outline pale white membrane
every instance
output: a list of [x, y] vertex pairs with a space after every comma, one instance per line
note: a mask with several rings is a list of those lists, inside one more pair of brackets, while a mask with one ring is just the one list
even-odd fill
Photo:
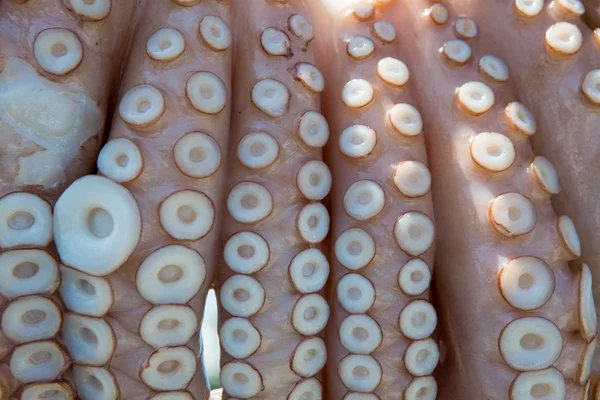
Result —
[[323, 388], [321, 383], [318, 379], [314, 378], [310, 378], [308, 379], [304, 379], [299, 382], [290, 393], [287, 398], [287, 400], [303, 400], [307, 399], [314, 400], [323, 400]]
[[364, 59], [370, 56], [374, 52], [375, 48], [374, 44], [372, 40], [366, 37], [362, 36], [355, 36], [348, 41], [347, 46], [347, 53], [353, 58], [359, 60]]
[[352, 125], [343, 130], [339, 138], [339, 147], [341, 152], [347, 156], [354, 158], [358, 158], [363, 157], [372, 153], [375, 147], [377, 140], [377, 133], [371, 128], [364, 125]]
[[354, 7], [353, 12], [354, 15], [358, 20], [363, 21], [371, 19], [373, 16], [375, 11], [375, 7], [371, 4], [366, 2], [364, 3], [358, 4]]
[[33, 53], [36, 60], [40, 67], [45, 71], [55, 75], [65, 75], [77, 68], [81, 62], [84, 56], [81, 42], [76, 34], [67, 29], [61, 28], [50, 28], [42, 31], [38, 34], [34, 40], [33, 47]]
[[28, 383], [50, 381], [57, 379], [62, 374], [69, 364], [67, 355], [57, 342], [53, 341], [40, 341], [17, 346], [11, 355], [9, 363], [11, 372], [14, 377], [22, 383]]
[[182, 34], [176, 29], [168, 27], [156, 30], [149, 38], [146, 44], [146, 51], [149, 57], [155, 60], [168, 62], [174, 60], [183, 54], [186, 46], [185, 40]]
[[201, 255], [193, 249], [180, 245], [168, 245], [153, 252], [144, 260], [137, 271], [136, 280], [137, 289], [146, 300], [153, 304], [184, 304], [193, 298], [200, 289], [206, 277], [206, 265]]
[[399, 327], [404, 336], [410, 339], [417, 340], [424, 339], [430, 336], [436, 328], [437, 324], [437, 315], [435, 310], [431, 304], [424, 300], [415, 300], [406, 305], [399, 315]]
[[403, 135], [409, 137], [417, 136], [421, 133], [423, 125], [423, 120], [418, 110], [414, 106], [404, 103], [393, 105], [389, 112], [389, 121], [394, 129]]
[[510, 389], [510, 400], [538, 400], [542, 399], [553, 400], [559, 400], [566, 399], [566, 386], [565, 379], [561, 373], [553, 367], [538, 371], [520, 373], [512, 383]]
[[[189, 392], [183, 392], [177, 391], [179, 392], [165, 392], [157, 394], [151, 397], [150, 400], [195, 400]], [[222, 398], [219, 395], [219, 400]]]
[[398, 244], [403, 251], [412, 256], [417, 256], [426, 252], [432, 245], [435, 235], [435, 228], [433, 223], [429, 217], [419, 212], [408, 212], [400, 217], [397, 221], [394, 227], [394, 235]]
[[312, 111], [305, 112], [300, 119], [298, 129], [298, 133], [305, 144], [310, 147], [321, 148], [326, 144], [329, 138], [329, 126], [324, 116], [318, 112]]
[[587, 99], [596, 104], [600, 104], [600, 69], [596, 69], [587, 73], [582, 83], [581, 90], [585, 95]]
[[80, 157], [81, 147], [89, 138], [99, 133], [104, 123], [104, 118], [95, 99], [91, 98], [82, 86], [76, 83], [56, 83], [39, 74], [35, 67], [18, 57], [11, 57], [6, 60], [4, 68], [0, 73], [0, 119], [17, 134], [33, 142], [42, 149], [29, 155], [20, 157], [18, 173], [14, 181], [16, 186], [31, 185], [39, 185], [45, 187], [52, 187], [66, 178], [65, 172], [74, 159]]
[[254, 105], [269, 116], [274, 118], [281, 117], [287, 113], [290, 99], [290, 95], [289, 91], [285, 85], [278, 81], [270, 79], [265, 79], [256, 83], [253, 88], [251, 94], [251, 98]]
[[346, 106], [353, 108], [360, 108], [365, 106], [373, 100], [374, 94], [374, 88], [366, 79], [353, 79], [346, 83], [342, 91], [342, 100]]
[[403, 161], [396, 166], [393, 173], [393, 180], [396, 187], [404, 196], [412, 198], [423, 196], [429, 192], [431, 185], [431, 174], [426, 165], [418, 161]]
[[582, 337], [587, 341], [591, 340], [596, 334], [598, 329], [597, 315], [592, 290], [592, 276], [588, 266], [586, 264], [582, 264], [580, 270], [578, 290], [579, 298], [578, 310], [581, 328]]
[[186, 305], [163, 305], [152, 307], [143, 317], [140, 323], [139, 330], [141, 338], [147, 343], [156, 348], [171, 346], [185, 345], [192, 337], [198, 328], [198, 319], [193, 309]]
[[207, 235], [213, 226], [215, 217], [215, 208], [211, 199], [203, 193], [190, 190], [181, 190], [170, 195], [160, 204], [159, 211], [159, 217], [162, 228], [173, 238], [183, 240], [197, 240]]
[[444, 44], [441, 50], [443, 54], [447, 59], [456, 63], [462, 65], [468, 62], [472, 55], [472, 51], [470, 46], [464, 41], [459, 39], [453, 39], [455, 40], [450, 40], [445, 43]]
[[228, 49], [231, 45], [233, 40], [231, 31], [225, 22], [219, 17], [208, 15], [201, 19], [199, 29], [200, 35], [206, 44], [212, 49], [218, 51], [222, 51]]
[[554, 275], [551, 269], [545, 262], [538, 258], [534, 257], [524, 256], [509, 261], [499, 274], [499, 284], [500, 290], [505, 300], [514, 307], [521, 310], [533, 310], [542, 307], [550, 298], [554, 292], [555, 284], [555, 280]]
[[375, 289], [373, 285], [368, 279], [361, 275], [356, 273], [351, 273], [343, 276], [338, 283], [336, 291], [338, 301], [344, 310], [350, 313], [358, 314], [367, 312], [373, 305], [375, 301]]
[[365, 231], [359, 228], [352, 228], [345, 231], [338, 236], [335, 245], [335, 254], [338, 261], [345, 267], [352, 270], [358, 270], [366, 267], [373, 258], [375, 254], [375, 242], [371, 235]]
[[448, 10], [443, 4], [439, 3], [433, 5], [428, 11], [428, 13], [433, 22], [439, 25], [443, 25], [447, 22], [449, 15]]
[[237, 221], [243, 223], [254, 223], [260, 221], [270, 215], [273, 209], [273, 200], [271, 195], [265, 187], [257, 183], [251, 182], [241, 182], [234, 186], [231, 190], [228, 196], [227, 203], [228, 210], [231, 216]]
[[382, 211], [385, 205], [385, 194], [382, 187], [374, 181], [368, 180], [362, 180], [352, 184], [345, 193], [344, 198], [344, 207], [347, 214], [360, 221], [365, 221], [374, 217]]
[[277, 160], [279, 153], [279, 146], [276, 140], [270, 135], [264, 132], [253, 132], [244, 136], [241, 140], [238, 146], [237, 151], [238, 158], [242, 164], [249, 168], [256, 169], [266, 168]]
[[305, 336], [315, 335], [324, 329], [329, 319], [330, 309], [326, 300], [320, 294], [308, 294], [299, 299], [294, 306], [292, 313], [292, 323], [295, 330], [299, 333]]
[[378, 62], [377, 67], [377, 72], [379, 77], [385, 82], [393, 86], [403, 86], [408, 82], [410, 75], [409, 71], [405, 63], [397, 59], [390, 57], [385, 57]]
[[257, 395], [264, 389], [262, 378], [259, 372], [249, 364], [239, 361], [231, 361], [224, 364], [220, 372], [220, 380], [223, 387], [227, 394], [236, 398], [247, 399]]
[[73, 269], [61, 266], [60, 269], [62, 280], [59, 292], [64, 303], [67, 308], [72, 311], [80, 314], [100, 317], [106, 314], [113, 304], [114, 296], [110, 283], [106, 278], [92, 276]]
[[225, 108], [227, 101], [227, 90], [222, 80], [216, 75], [210, 72], [205, 71], [197, 72], [190, 76], [186, 83], [186, 95], [193, 108], [205, 114], [218, 114]]
[[180, 138], [175, 145], [173, 152], [173, 157], [177, 166], [184, 174], [193, 178], [205, 178], [215, 173], [218, 169], [222, 160], [222, 156], [220, 148], [216, 141], [206, 133], [200, 132], [189, 132]]
[[414, 376], [426, 376], [431, 374], [438, 364], [440, 357], [439, 349], [436, 342], [433, 339], [430, 338], [412, 342], [406, 349], [404, 355], [404, 364], [408, 371]]
[[597, 337], [594, 337], [590, 343], [586, 344], [585, 349], [581, 357], [577, 374], [577, 380], [580, 385], [584, 385], [590, 377], [592, 367], [592, 363], [594, 356], [596, 348], [597, 342]]
[[222, 307], [233, 316], [242, 317], [249, 317], [257, 313], [263, 307], [265, 300], [265, 291], [259, 281], [251, 277], [244, 275], [233, 275], [226, 280], [221, 286], [219, 290], [219, 296]]
[[532, 135], [536, 132], [537, 124], [534, 116], [522, 103], [516, 102], [512, 102], [507, 105], [504, 111], [505, 120], [510, 127], [518, 132], [528, 136]]
[[83, 366], [75, 364], [72, 370], [74, 383], [81, 398], [87, 400], [118, 400], [120, 393], [115, 377], [105, 368]]
[[563, 55], [572, 55], [578, 52], [581, 48], [583, 44], [583, 35], [579, 28], [574, 24], [567, 22], [558, 22], [553, 25], [546, 31], [545, 38], [547, 46], [556, 53]]
[[324, 340], [319, 337], [311, 337], [303, 340], [293, 351], [290, 364], [292, 370], [298, 375], [305, 378], [312, 377], [321, 371], [325, 365], [327, 358], [327, 351]]
[[538, 15], [542, 10], [544, 6], [544, 0], [514, 0], [515, 7], [518, 12], [522, 15], [528, 17], [533, 17]]
[[275, 56], [285, 56], [290, 57], [292, 54], [290, 47], [290, 40], [287, 34], [283, 31], [277, 28], [273, 27], [268, 28], [264, 29], [261, 35], [261, 45], [263, 49], [267, 54]]
[[140, 127], [145, 127], [157, 122], [166, 110], [166, 106], [164, 96], [158, 89], [151, 85], [143, 84], [134, 87], [128, 90], [123, 97], [119, 105], [119, 114], [124, 121], [133, 126]]
[[297, 185], [302, 194], [309, 200], [319, 201], [325, 198], [329, 193], [332, 183], [332, 176], [328, 167], [323, 161], [311, 160], [304, 164], [299, 170], [296, 179]]
[[380, 400], [380, 398], [374, 394], [370, 393], [365, 393], [349, 392], [344, 396], [343, 400]]
[[470, 145], [470, 151], [473, 161], [483, 168], [491, 171], [498, 172], [506, 170], [514, 163], [516, 156], [516, 151], [512, 142], [508, 137], [496, 132], [483, 132], [475, 136]]
[[374, 23], [373, 27], [373, 31], [376, 37], [380, 40], [385, 43], [392, 43], [396, 38], [397, 34], [395, 29], [393, 25], [389, 22], [380, 20]]
[[34, 294], [53, 294], [60, 284], [60, 277], [56, 260], [49, 254], [43, 250], [33, 249], [24, 249], [22, 250], [13, 250], [0, 253], [0, 294], [5, 297], [11, 298]]
[[304, 294], [316, 292], [322, 289], [325, 285], [329, 276], [330, 268], [327, 258], [322, 251], [316, 248], [306, 249], [295, 255], [290, 264], [289, 271], [291, 281], [294, 286], [299, 292]]
[[558, 194], [561, 190], [558, 174], [554, 166], [549, 160], [542, 156], [536, 156], [533, 161], [532, 166], [533, 171], [538, 181], [541, 186], [547, 193], [552, 194]]
[[382, 332], [377, 322], [372, 318], [364, 314], [348, 315], [341, 323], [338, 330], [341, 343], [348, 352], [356, 354], [370, 354], [376, 350], [380, 345], [382, 341]]
[[15, 300], [9, 303], [3, 311], [1, 322], [3, 334], [12, 341], [16, 343], [23, 343], [52, 338], [59, 331], [62, 321], [62, 314], [57, 304], [53, 301], [47, 298], [39, 296], [27, 296]]
[[478, 33], [478, 27], [476, 22], [469, 18], [461, 17], [456, 19], [453, 25], [455, 35], [460, 38], [465, 39], [471, 39], [476, 37]]
[[137, 178], [141, 172], [143, 167], [143, 158], [140, 150], [134, 142], [125, 138], [117, 138], [109, 141], [102, 149], [99, 154], [97, 161], [97, 166], [100, 173], [105, 176], [119, 183], [128, 182]]
[[149, 356], [141, 368], [140, 375], [141, 381], [149, 387], [159, 391], [184, 389], [192, 379], [196, 372], [198, 360], [196, 354], [190, 348], [183, 346], [178, 347], [168, 347], [159, 349]]
[[302, 41], [306, 43], [310, 42], [314, 36], [313, 27], [304, 16], [297, 14], [292, 14], [288, 19], [288, 27], [292, 34]]
[[510, 73], [508, 67], [504, 61], [498, 57], [493, 55], [485, 55], [480, 58], [478, 65], [479, 71], [481, 74], [499, 82], [504, 82], [509, 79]]
[[571, 13], [575, 15], [579, 16], [583, 15], [585, 11], [585, 7], [583, 3], [579, 0], [555, 0], [555, 4], [562, 10], [568, 13]]
[[431, 375], [426, 377], [421, 377], [413, 379], [410, 383], [405, 389], [404, 394], [404, 400], [435, 400], [437, 396], [438, 386], [436, 380]]
[[549, 320], [539, 317], [524, 317], [513, 321], [504, 328], [499, 339], [499, 346], [501, 354], [508, 365], [519, 371], [531, 371], [543, 369], [550, 367], [558, 358], [562, 351], [563, 340], [560, 331], [556, 325]]
[[511, 237], [519, 236], [530, 232], [535, 226], [537, 217], [535, 207], [531, 201], [523, 195], [516, 193], [505, 193], [494, 198], [490, 205], [489, 213], [491, 222], [495, 229], [504, 236]]
[[227, 241], [224, 248], [224, 258], [227, 265], [233, 272], [244, 274], [251, 274], [257, 272], [267, 265], [270, 257], [270, 251], [267, 242], [258, 234], [251, 232], [243, 231], [245, 232], [239, 232], [231, 236]]
[[312, 91], [318, 93], [322, 92], [325, 86], [324, 78], [320, 71], [313, 65], [305, 62], [301, 62], [296, 64], [292, 67], [290, 71], [295, 79], [300, 82], [303, 86]]
[[561, 239], [570, 253], [576, 257], [581, 257], [581, 247], [579, 238], [574, 224], [572, 220], [568, 216], [564, 215], [558, 218], [557, 227], [558, 232]]
[[61, 382], [43, 383], [31, 384], [25, 387], [21, 395], [21, 399], [26, 400], [71, 400], [75, 399], [75, 394], [73, 389], [69, 383], [63, 381]]
[[302, 238], [308, 243], [315, 244], [322, 242], [328, 234], [329, 230], [330, 220], [329, 212], [323, 204], [319, 203], [311, 203], [304, 206], [299, 212], [297, 220], [297, 228]]
[[422, 260], [418, 258], [410, 260], [401, 267], [398, 277], [398, 285], [405, 294], [414, 296], [422, 294], [429, 288], [431, 281], [431, 272], [427, 264]]
[[260, 333], [252, 324], [248, 319], [234, 317], [226, 320], [221, 327], [219, 331], [219, 337], [221, 345], [225, 351], [234, 358], [243, 359], [248, 357], [255, 353], [260, 346], [262, 341], [262, 337]]
[[68, 5], [74, 12], [88, 20], [94, 21], [98, 21], [102, 20], [108, 16], [110, 12], [111, 8], [111, 0], [68, 0]]
[[8, 248], [21, 245], [38, 246], [43, 247], [48, 245], [52, 240], [52, 210], [50, 204], [40, 197], [31, 193], [21, 192], [15, 192], [0, 198], [0, 248]]
[[76, 314], [66, 313], [64, 317], [64, 322], [62, 326], [62, 334], [65, 345], [74, 362], [85, 365], [96, 366], [101, 366], [110, 361], [116, 349], [117, 341], [110, 325], [103, 318], [98, 318], [88, 317]]
[[366, 355], [361, 355], [351, 354], [342, 359], [338, 366], [338, 373], [342, 381], [347, 388], [353, 391], [367, 393], [375, 390], [380, 383], [382, 378], [382, 369], [379, 363], [373, 357]]
[[492, 90], [486, 85], [480, 82], [472, 81], [464, 84], [458, 89], [457, 96], [458, 104], [466, 111], [474, 115], [480, 115], [491, 109], [495, 102], [495, 96]]

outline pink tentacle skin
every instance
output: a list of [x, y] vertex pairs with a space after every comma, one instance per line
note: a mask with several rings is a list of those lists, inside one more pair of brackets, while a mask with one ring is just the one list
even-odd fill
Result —
[[80, 398], [85, 400], [106, 399], [205, 399], [208, 395], [200, 360], [202, 356], [198, 341], [205, 297], [214, 274], [217, 241], [224, 196], [226, 159], [230, 114], [231, 48], [232, 40], [229, 6], [215, 0], [191, 2], [174, 1], [145, 2], [123, 80], [109, 140], [100, 153], [97, 164], [100, 175], [85, 177], [76, 181], [62, 194], [55, 207], [54, 230], [57, 248], [63, 262], [61, 294], [68, 312], [62, 327], [63, 337], [74, 363], [71, 376]]
[[[579, 235], [573, 231], [573, 255], [581, 258], [571, 265], [576, 268], [581, 262], [588, 264], [594, 280], [593, 290], [596, 305], [600, 304], [600, 252], [597, 245], [597, 233], [600, 226], [600, 206], [596, 199], [600, 186], [597, 178], [600, 147], [598, 127], [600, 123], [600, 100], [598, 86], [600, 79], [600, 38], [598, 30], [593, 31], [579, 18], [585, 7], [579, 0], [562, 1], [556, 0], [545, 4], [536, 15], [522, 15], [513, 3], [475, 9], [474, 18], [484, 20], [493, 15], [502, 17], [507, 23], [481, 38], [481, 46], [489, 47], [493, 44], [496, 55], [504, 59], [513, 76], [515, 91], [520, 101], [528, 107], [537, 120], [537, 131], [532, 137], [533, 149], [553, 164], [560, 181], [554, 192], [553, 204], [558, 213], [570, 216]], [[527, 58], [513, 57], [514, 52], [532, 54], [539, 58], [539, 65], [533, 68]], [[453, 2], [458, 13], [468, 9], [468, 2]], [[600, 373], [600, 357], [594, 357], [594, 374]], [[586, 5], [590, 14], [598, 13], [593, 3]], [[594, 387], [595, 396], [600, 397], [600, 390]], [[514, 33], [518, 27], [519, 35]]]
[[412, 69], [416, 85], [428, 85], [436, 91], [421, 91], [422, 110], [433, 180], [434, 205], [439, 233], [435, 277], [439, 314], [449, 355], [438, 371], [439, 398], [530, 399], [542, 396], [571, 399], [588, 398], [589, 369], [595, 346], [597, 323], [589, 268], [584, 264], [571, 271], [567, 263], [575, 258], [578, 240], [571, 220], [555, 213], [550, 201], [556, 186], [556, 176], [551, 165], [536, 158], [529, 141], [533, 117], [525, 107], [514, 103], [519, 100], [514, 79], [503, 61], [482, 38], [487, 34], [484, 21], [473, 14], [456, 12], [453, 7], [439, 3], [435, 7], [444, 7], [449, 16], [442, 22], [427, 1], [403, 2], [404, 11], [398, 14], [407, 30], [414, 32], [419, 41], [406, 40], [408, 65], [418, 62], [421, 68]]
[[0, 338], [0, 398], [42, 399], [54, 395], [64, 399], [75, 399], [72, 385], [60, 379], [71, 362], [60, 339], [60, 327], [64, 318], [57, 290], [61, 282], [59, 267], [52, 242], [52, 206], [62, 191], [75, 179], [92, 171], [103, 135], [107, 107], [111, 98], [134, 21], [134, 11], [137, 1], [123, 3], [99, 0], [93, 6], [81, 1], [71, 0], [15, 1], [0, 2], [0, 293], [3, 305]]
[[[403, 36], [396, 15], [399, 11], [397, 5], [363, 1], [345, 2], [323, 1], [324, 9], [315, 14], [318, 37], [329, 38], [320, 42], [320, 60], [328, 85], [324, 95], [325, 116], [330, 121], [331, 139], [327, 148], [327, 161], [332, 168], [333, 182], [331, 204], [333, 210], [331, 258], [332, 270], [332, 287], [330, 298], [333, 316], [327, 332], [329, 360], [326, 376], [328, 399], [435, 399], [438, 385], [432, 375], [440, 357], [438, 345], [431, 337], [437, 325], [436, 311], [431, 304], [429, 286], [433, 268], [435, 230], [429, 173], [420, 109], [417, 103], [417, 86], [404, 60]], [[337, 63], [328, 61], [334, 55]]]
[[268, 1], [232, 2], [237, 41], [233, 84], [234, 98], [230, 174], [228, 184], [227, 213], [224, 222], [224, 266], [219, 270], [220, 338], [223, 349], [221, 375], [225, 398], [288, 399], [323, 398], [322, 372], [327, 356], [323, 334], [329, 315], [329, 307], [323, 295], [323, 288], [329, 275], [329, 263], [320, 246], [329, 231], [329, 213], [320, 201], [328, 195], [331, 183], [331, 174], [322, 160], [322, 149], [329, 136], [328, 124], [320, 113], [319, 94], [326, 84], [315, 64], [314, 42], [318, 40], [308, 19], [310, 1]]

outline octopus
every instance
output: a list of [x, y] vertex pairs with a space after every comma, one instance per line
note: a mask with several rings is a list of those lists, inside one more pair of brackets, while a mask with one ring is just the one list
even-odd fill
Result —
[[[0, 0], [0, 400], [188, 400], [192, 399], [349, 400], [600, 400], [600, 355], [595, 354], [598, 331], [596, 305], [600, 303], [600, 201], [600, 5], [594, 0], [161, 0]], [[219, 310], [220, 388], [211, 392], [204, 366], [204, 347], [200, 333], [208, 290], [216, 289]]]

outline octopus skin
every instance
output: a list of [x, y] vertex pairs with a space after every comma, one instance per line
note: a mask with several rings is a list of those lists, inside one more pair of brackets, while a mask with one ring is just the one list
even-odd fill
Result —
[[[331, 137], [326, 149], [326, 159], [332, 170], [333, 182], [330, 206], [332, 210], [331, 248], [330, 255], [332, 274], [329, 297], [332, 313], [326, 336], [329, 360], [326, 371], [327, 399], [432, 399], [436, 397], [437, 385], [433, 374], [440, 356], [437, 343], [432, 337], [437, 325], [436, 311], [430, 302], [430, 286], [434, 257], [435, 225], [423, 125], [413, 72], [404, 62], [406, 54], [397, 17], [398, 7], [360, 2], [339, 3], [323, 1], [323, 8], [314, 11], [319, 61], [328, 85], [324, 93], [324, 114], [330, 123]], [[335, 53], [337, 63], [328, 63], [328, 56]]]
[[0, 1], [0, 267], [1, 275], [0, 294], [2, 307], [0, 335], [0, 399], [39, 399], [55, 396], [65, 399], [75, 399], [75, 393], [71, 384], [63, 379], [71, 361], [60, 335], [60, 327], [64, 317], [58, 290], [61, 283], [60, 266], [53, 243], [53, 207], [59, 195], [76, 178], [91, 173], [103, 138], [107, 110], [120, 74], [121, 60], [127, 48], [131, 27], [135, 25], [135, 1], [112, 4], [110, 0], [97, 1], [95, 7], [78, 0], [11, 1]]
[[236, 37], [234, 63], [231, 144], [231, 160], [227, 186], [227, 212], [224, 219], [222, 267], [218, 270], [219, 330], [222, 352], [220, 377], [226, 398], [284, 399], [323, 398], [323, 368], [327, 359], [324, 329], [329, 318], [330, 308], [324, 296], [324, 288], [329, 276], [329, 261], [321, 242], [327, 237], [329, 229], [329, 212], [321, 202], [328, 194], [331, 186], [331, 173], [322, 160], [322, 149], [329, 137], [329, 126], [320, 111], [320, 94], [324, 88], [324, 78], [315, 65], [315, 41], [313, 27], [309, 19], [310, 1], [279, 2], [274, 1], [235, 1], [231, 3]]
[[[555, 398], [588, 398], [591, 359], [594, 354], [597, 326], [589, 269], [584, 263], [571, 270], [567, 263], [577, 257], [573, 250], [578, 246], [578, 238], [570, 218], [555, 214], [550, 198], [557, 178], [552, 166], [536, 159], [528, 137], [534, 123], [532, 112], [521, 104], [506, 63], [483, 44], [486, 30], [475, 14], [455, 13], [452, 2], [447, 5], [448, 19], [443, 25], [437, 23], [426, 2], [404, 2], [403, 23], [420, 37], [419, 54], [422, 67], [415, 72], [415, 80], [435, 86], [436, 91], [422, 91], [422, 99], [429, 107], [423, 110], [425, 125], [430, 134], [426, 136], [433, 178], [434, 207], [438, 225], [437, 259], [435, 272], [437, 305], [443, 332], [443, 344], [449, 353], [437, 372], [440, 399], [459, 397], [497, 399], [535, 398], [545, 391]], [[414, 51], [408, 51], [409, 58], [416, 56], [417, 43], [408, 41]], [[450, 46], [449, 42], [461, 38], [460, 45]], [[454, 118], [439, 118], [445, 114]]]
[[109, 139], [99, 154], [97, 162], [99, 174], [78, 179], [62, 194], [55, 207], [54, 228], [57, 248], [63, 263], [61, 295], [68, 312], [62, 327], [63, 339], [73, 361], [71, 377], [80, 398], [87, 400], [104, 399], [203, 399], [209, 395], [200, 361], [202, 347], [198, 336], [206, 294], [214, 277], [217, 244], [224, 194], [231, 98], [230, 84], [232, 60], [229, 5], [209, 0], [200, 2], [175, 1], [145, 2], [126, 67]]
[[[0, 399], [240, 399], [456, 399], [521, 400], [598, 398], [597, 321], [592, 282], [598, 267], [594, 246], [596, 227], [596, 114], [593, 69], [598, 68], [596, 35], [582, 24], [580, 0], [507, 0], [483, 4], [467, 0], [320, 0], [141, 0], [138, 7], [86, 8], [77, 0], [2, 0], [0, 8], [0, 48], [0, 135], [9, 135], [0, 145], [2, 194], [0, 212], [10, 235], [0, 235], [0, 263], [8, 263], [17, 279], [37, 271], [31, 264], [49, 266], [43, 291], [0, 279], [2, 326], [0, 337]], [[197, 342], [206, 293], [214, 280], [220, 302], [221, 390], [209, 393], [202, 370], [202, 343]], [[97, 155], [112, 88], [120, 85], [108, 142]], [[49, 120], [40, 117], [54, 106], [64, 111], [64, 92], [80, 112]], [[43, 217], [47, 222], [30, 243], [14, 232]], [[39, 29], [37, 37], [26, 30], [46, 19], [67, 24], [68, 32]], [[102, 34], [102, 50], [82, 46], [82, 61], [75, 39]], [[88, 55], [115, 55], [102, 68], [85, 66]], [[18, 362], [53, 365], [24, 378]], [[27, 85], [43, 93], [25, 105]], [[78, 146], [55, 144], [77, 135]], [[87, 175], [96, 156], [99, 175]], [[534, 54], [533, 60], [515, 54]]]
[[[502, 15], [508, 24], [482, 37], [482, 45], [488, 47], [495, 43], [494, 49], [497, 55], [507, 60], [507, 64], [512, 71], [520, 71], [514, 78], [516, 91], [521, 101], [530, 108], [537, 121], [537, 133], [531, 137], [534, 150], [553, 164], [560, 181], [560, 190], [552, 200], [556, 211], [570, 216], [579, 234], [580, 242], [571, 250], [578, 259], [571, 265], [576, 268], [582, 262], [589, 266], [593, 279], [594, 300], [597, 306], [600, 302], [600, 287], [597, 282], [600, 277], [600, 252], [597, 245], [600, 222], [600, 206], [596, 200], [600, 189], [597, 177], [600, 153], [599, 137], [600, 116], [598, 83], [600, 79], [600, 44], [599, 29], [592, 30], [580, 19], [583, 8], [579, 2], [555, 1], [545, 5], [537, 15], [524, 17], [515, 14], [512, 7], [498, 5], [494, 7], [479, 8], [473, 15], [476, 20], [484, 20], [491, 15]], [[532, 53], [541, 60], [537, 72], [518, 57], [508, 57], [515, 51], [515, 47], [509, 48], [503, 43], [519, 43], [516, 51]], [[591, 1], [585, 4], [589, 20], [597, 17], [597, 9]], [[600, 358], [596, 355], [591, 372], [596, 380], [600, 370]], [[527, 40], [516, 40], [514, 33], [516, 26]], [[555, 31], [561, 31], [569, 41], [560, 42]], [[457, 12], [461, 12], [470, 6], [466, 3], [456, 5]], [[599, 388], [593, 388], [594, 396], [600, 396]], [[518, 90], [527, 85], [535, 90]], [[501, 35], [507, 42], [497, 40]]]

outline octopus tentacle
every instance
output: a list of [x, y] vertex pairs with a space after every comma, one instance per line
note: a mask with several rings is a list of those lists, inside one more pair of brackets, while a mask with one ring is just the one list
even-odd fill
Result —
[[98, 0], [93, 7], [81, 1], [57, 0], [44, 2], [22, 1], [3, 1], [0, 5], [0, 220], [0, 294], [6, 303], [1, 316], [0, 349], [1, 368], [0, 398], [40, 399], [55, 395], [67, 399], [74, 399], [73, 387], [61, 378], [71, 362], [59, 338], [60, 327], [64, 319], [57, 291], [62, 280], [53, 245], [53, 206], [58, 196], [73, 180], [92, 171], [102, 138], [107, 111], [133, 24], [136, 1], [112, 5], [110, 0]]
[[308, 18], [311, 5], [308, 1], [288, 2], [275, 1], [237, 2], [231, 5], [235, 18], [236, 52], [233, 85], [234, 96], [230, 172], [228, 183], [227, 213], [223, 224], [224, 266], [218, 275], [220, 308], [219, 332], [223, 350], [220, 376], [225, 398], [290, 399], [323, 398], [322, 371], [328, 356], [322, 333], [329, 318], [329, 307], [323, 295], [329, 272], [329, 263], [320, 246], [329, 232], [329, 212], [321, 202], [328, 194], [332, 177], [322, 160], [322, 149], [329, 137], [328, 123], [320, 113], [319, 94], [327, 84], [315, 64], [314, 42], [319, 41]]
[[[437, 384], [432, 375], [440, 356], [438, 347], [431, 337], [437, 326], [437, 314], [429, 301], [434, 252], [433, 204], [430, 189], [431, 177], [427, 164], [422, 120], [411, 70], [405, 65], [401, 31], [396, 14], [400, 11], [397, 5], [382, 5], [359, 1], [345, 2], [322, 1], [324, 8], [315, 13], [317, 35], [330, 39], [319, 42], [321, 67], [328, 83], [324, 96], [325, 117], [330, 121], [331, 139], [326, 148], [327, 162], [332, 168], [333, 180], [331, 206], [334, 211], [332, 222], [332, 288], [330, 296], [332, 315], [326, 338], [329, 352], [326, 381], [330, 399], [384, 399], [389, 398], [432, 399], [436, 398]], [[334, 64], [327, 61], [333, 54], [339, 61]]]
[[62, 328], [64, 340], [74, 362], [72, 379], [82, 399], [117, 399], [206, 398], [208, 392], [198, 357], [202, 357], [198, 334], [206, 294], [213, 279], [223, 196], [231, 100], [230, 94], [232, 41], [229, 6], [208, 0], [191, 4], [175, 1], [145, 2], [125, 73], [109, 139], [99, 155], [97, 164], [100, 175], [84, 177], [74, 182], [57, 201], [54, 217], [54, 234], [58, 251], [64, 264], [61, 293], [69, 310]]
[[[600, 220], [600, 208], [594, 198], [600, 188], [595, 178], [597, 169], [595, 165], [600, 154], [597, 128], [600, 121], [600, 113], [597, 84], [600, 80], [600, 49], [597, 35], [581, 20], [580, 16], [585, 8], [580, 0], [558, 1], [546, 3], [537, 15], [524, 17], [514, 12], [514, 7], [509, 4], [480, 8], [474, 13], [480, 20], [501, 15], [507, 23], [481, 38], [481, 45], [487, 47], [493, 44], [497, 55], [506, 59], [507, 64], [512, 71], [520, 71], [513, 77], [516, 96], [529, 107], [537, 119], [537, 133], [531, 137], [533, 148], [552, 163], [559, 178], [561, 190], [554, 191], [553, 204], [557, 212], [570, 216], [561, 218], [559, 224], [571, 239], [566, 241], [574, 257], [581, 258], [572, 264], [576, 269], [581, 262], [589, 265], [592, 276], [599, 279], [600, 252], [597, 251], [596, 238]], [[509, 57], [516, 51], [532, 54], [540, 58], [539, 68], [535, 73], [526, 60], [516, 57]], [[593, 288], [595, 303], [600, 302], [600, 287], [595, 278]], [[600, 358], [595, 357], [593, 370], [600, 374]], [[592, 1], [588, 5], [590, 13], [597, 12]], [[583, 337], [588, 341], [593, 337], [584, 333]], [[516, 27], [521, 31], [518, 36], [513, 33]], [[523, 90], [526, 85], [535, 90]]]
[[[438, 305], [448, 355], [437, 374], [440, 384], [439, 398], [524, 398], [537, 382], [565, 393], [567, 398], [583, 398], [587, 383], [587, 373], [577, 368], [591, 351], [588, 344], [596, 335], [597, 327], [588, 268], [584, 265], [573, 272], [566, 263], [575, 258], [576, 237], [569, 220], [559, 219], [552, 207], [548, 190], [555, 178], [553, 169], [543, 162], [531, 167], [535, 158], [527, 132], [533, 130], [529, 113], [506, 107], [518, 99], [511, 74], [506, 75], [508, 62], [484, 45], [485, 30], [479, 29], [484, 20], [454, 8], [455, 3], [447, 4], [448, 21], [441, 25], [432, 18], [424, 1], [404, 3], [405, 13], [399, 13], [407, 27], [420, 36], [421, 59], [413, 62], [416, 52], [412, 42], [407, 41], [408, 64], [418, 61], [423, 67], [413, 72], [415, 82], [436, 87], [436, 91], [421, 91], [421, 103], [437, 105], [423, 108], [423, 118], [433, 179], [434, 204], [439, 231], [436, 271], [436, 290], [441, 301]], [[462, 39], [470, 49], [471, 61], [460, 64], [443, 53], [444, 42]], [[497, 57], [480, 62], [481, 58], [488, 54]], [[553, 367], [547, 375], [533, 374]]]

